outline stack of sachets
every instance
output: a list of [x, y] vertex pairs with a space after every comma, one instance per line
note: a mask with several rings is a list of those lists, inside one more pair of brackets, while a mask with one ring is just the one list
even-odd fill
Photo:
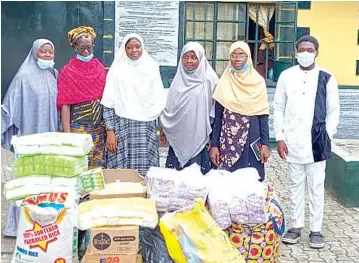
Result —
[[87, 194], [93, 191], [102, 189], [105, 187], [104, 176], [103, 178], [102, 168], [96, 168], [84, 172], [79, 175], [78, 180], [79, 191], [82, 195]]
[[77, 176], [88, 169], [88, 157], [87, 155], [93, 146], [92, 136], [86, 134], [55, 133], [43, 133], [19, 137], [13, 137], [12, 141], [15, 151], [16, 158], [13, 164], [12, 170], [15, 179], [5, 184], [5, 195], [7, 200], [20, 200], [28, 196], [38, 194], [56, 192], [77, 193]]

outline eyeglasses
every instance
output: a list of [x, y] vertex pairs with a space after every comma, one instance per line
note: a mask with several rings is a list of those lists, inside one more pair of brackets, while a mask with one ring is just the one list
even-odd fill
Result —
[[89, 50], [87, 51], [91, 52], [93, 51], [93, 47], [95, 46], [77, 46], [75, 47], [76, 51], [82, 52], [86, 50]]
[[231, 60], [243, 60], [247, 58], [247, 55], [245, 54], [235, 55], [237, 54], [231, 54], [230, 57]]

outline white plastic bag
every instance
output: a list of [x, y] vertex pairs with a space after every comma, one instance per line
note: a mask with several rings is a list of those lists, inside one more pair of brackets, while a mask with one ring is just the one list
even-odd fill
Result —
[[265, 211], [265, 199], [264, 195], [267, 184], [259, 182], [260, 176], [255, 168], [244, 168], [231, 173], [226, 172], [219, 170], [209, 172], [209, 190], [208, 199], [209, 209], [211, 214], [219, 226], [223, 229], [229, 228], [232, 224], [232, 222], [239, 224], [248, 224], [250, 223], [261, 224], [266, 222], [267, 218]]
[[151, 167], [146, 176], [147, 186], [148, 186], [147, 191], [149, 198], [156, 201], [156, 205], [158, 212], [164, 213], [165, 212], [171, 212], [176, 211], [190, 205], [193, 205], [196, 199], [200, 198], [206, 200], [208, 192], [208, 187], [207, 178], [202, 175], [200, 168], [198, 164], [194, 164], [189, 167], [179, 171], [172, 169], [165, 168]]
[[63, 133], [57, 132], [50, 132], [46, 133], [41, 133], [23, 136], [19, 137], [13, 135], [11, 142], [14, 147], [16, 154], [24, 155], [45, 154], [65, 155], [70, 156], [83, 156], [89, 153], [93, 147], [93, 142], [92, 138], [90, 134]]

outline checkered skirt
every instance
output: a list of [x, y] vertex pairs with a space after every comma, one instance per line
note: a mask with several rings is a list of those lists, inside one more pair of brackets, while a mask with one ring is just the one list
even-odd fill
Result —
[[108, 151], [107, 164], [107, 168], [136, 169], [144, 177], [151, 166], [159, 166], [159, 140], [156, 134], [156, 121], [144, 122], [137, 121], [124, 118], [114, 115], [114, 129], [119, 143], [117, 152], [112, 152]]

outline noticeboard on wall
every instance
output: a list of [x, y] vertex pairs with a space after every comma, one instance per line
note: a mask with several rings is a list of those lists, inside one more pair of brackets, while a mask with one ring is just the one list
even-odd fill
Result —
[[183, 13], [182, 4], [177, 0], [169, 1], [122, 1], [116, 2], [115, 11], [115, 38], [114, 45], [115, 57], [124, 38], [127, 34], [136, 33], [140, 35], [144, 40], [145, 48], [148, 52], [159, 64], [162, 78], [165, 87], [168, 88], [176, 72], [179, 53], [183, 45], [182, 40], [183, 30], [181, 14]]

